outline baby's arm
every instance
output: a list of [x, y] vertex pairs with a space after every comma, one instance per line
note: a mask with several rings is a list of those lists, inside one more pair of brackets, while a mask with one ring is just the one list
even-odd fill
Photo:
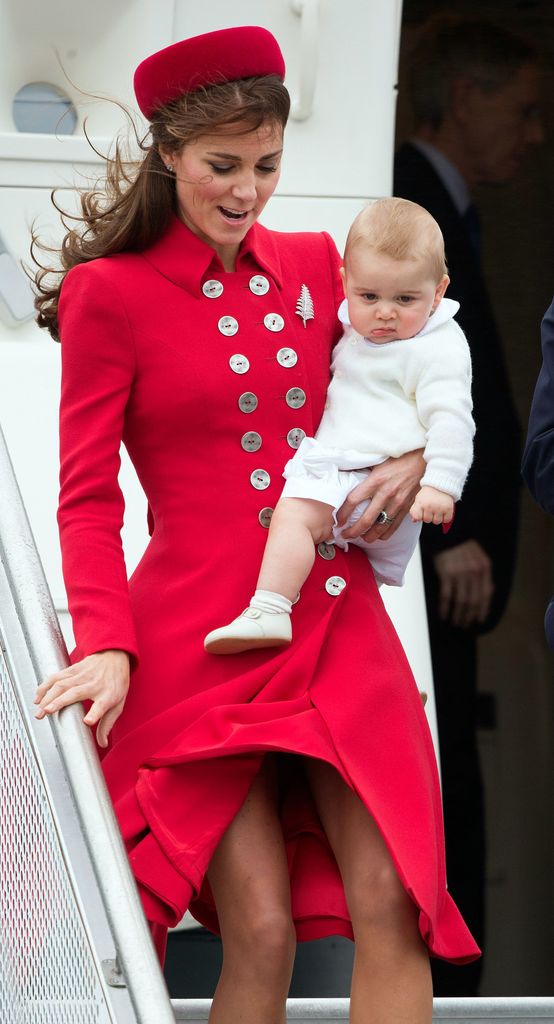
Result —
[[[418, 415], [425, 429], [426, 441], [424, 456], [427, 466], [421, 482], [421, 490], [410, 511], [417, 513], [420, 507], [433, 512], [433, 518], [418, 514], [418, 520], [429, 522], [448, 522], [451, 516], [444, 517], [444, 512], [452, 508], [452, 502], [459, 499], [472, 461], [473, 451], [472, 441], [475, 427], [471, 414], [472, 407], [471, 390], [471, 363], [468, 345], [460, 328], [454, 323], [438, 329], [435, 339], [432, 334], [424, 339], [428, 343], [420, 348], [417, 381], [414, 389]], [[443, 517], [435, 520], [435, 513], [441, 513]]]
[[409, 511], [413, 522], [423, 522], [437, 525], [449, 523], [453, 518], [454, 502], [452, 496], [432, 486], [423, 486], [419, 491]]

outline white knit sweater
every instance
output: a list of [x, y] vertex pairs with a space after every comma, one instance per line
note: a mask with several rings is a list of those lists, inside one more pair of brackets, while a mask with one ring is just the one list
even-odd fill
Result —
[[408, 451], [423, 448], [427, 466], [421, 485], [429, 485], [449, 494], [456, 500], [460, 497], [472, 459], [472, 444], [475, 428], [472, 416], [470, 353], [464, 334], [453, 318], [459, 307], [458, 303], [444, 298], [422, 330], [413, 338], [375, 344], [358, 335], [349, 323], [346, 300], [340, 307], [339, 316], [344, 325], [344, 333], [334, 350], [331, 367], [333, 376], [328, 391], [326, 407], [316, 435], [317, 441], [326, 446], [360, 453], [360, 468], [377, 464], [390, 456], [397, 457]]

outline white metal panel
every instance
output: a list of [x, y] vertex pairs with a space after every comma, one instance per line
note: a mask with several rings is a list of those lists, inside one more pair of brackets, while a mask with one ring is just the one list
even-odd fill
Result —
[[[386, 5], [380, 0], [319, 0], [318, 66], [313, 115], [303, 122], [289, 122], [286, 139], [286, 158], [280, 191], [286, 195], [336, 196], [390, 195], [394, 141], [398, 39], [401, 0], [389, 0]], [[186, 0], [175, 0], [175, 39], [227, 26], [261, 23], [275, 34], [283, 50], [287, 67], [286, 83], [294, 97], [297, 93], [302, 59], [301, 22], [290, 0], [246, 0], [230, 5], [227, 0], [210, 0], [210, 4], [192, 4]]]
[[[173, 3], [169, 0], [159, 3], [155, 0], [94, 0], [74, 0], [70, 3], [56, 2], [48, 4], [40, 0], [5, 0], [0, 6], [0, 133], [13, 132], [12, 102], [16, 92], [26, 83], [45, 82], [58, 86], [68, 94], [77, 108], [80, 128], [86, 116], [90, 134], [94, 136], [111, 136], [123, 124], [122, 112], [117, 106], [101, 98], [114, 99], [133, 106], [132, 70], [142, 58], [172, 41]], [[85, 93], [98, 95], [97, 101]]]

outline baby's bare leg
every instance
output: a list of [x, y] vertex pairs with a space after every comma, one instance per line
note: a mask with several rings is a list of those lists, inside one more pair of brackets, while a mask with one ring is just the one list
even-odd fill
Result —
[[311, 499], [286, 497], [280, 499], [274, 511], [256, 589], [279, 594], [294, 601], [311, 570], [315, 557], [315, 545], [330, 538], [333, 526], [332, 506]]

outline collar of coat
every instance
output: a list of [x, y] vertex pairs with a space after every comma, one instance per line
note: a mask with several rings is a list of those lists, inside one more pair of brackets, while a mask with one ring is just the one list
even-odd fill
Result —
[[[202, 283], [209, 269], [215, 275], [225, 273], [223, 264], [213, 248], [193, 233], [178, 217], [174, 216], [166, 233], [152, 246], [141, 253], [161, 274], [196, 297], [200, 297]], [[236, 267], [237, 271], [244, 270], [265, 270], [274, 280], [278, 287], [282, 289], [282, 275], [281, 262], [273, 233], [257, 223], [251, 227], [240, 246]]]

